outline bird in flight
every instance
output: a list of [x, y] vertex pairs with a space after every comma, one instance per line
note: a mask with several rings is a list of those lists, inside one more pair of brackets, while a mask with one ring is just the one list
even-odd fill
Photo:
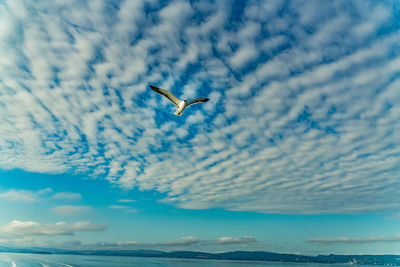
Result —
[[178, 108], [177, 111], [173, 114], [177, 115], [181, 115], [185, 108], [193, 104], [201, 102], [206, 102], [210, 100], [209, 98], [199, 97], [193, 99], [189, 101], [187, 99], [181, 100], [176, 97], [170, 92], [166, 90], [159, 88], [149, 84], [150, 88], [154, 91], [166, 97]]

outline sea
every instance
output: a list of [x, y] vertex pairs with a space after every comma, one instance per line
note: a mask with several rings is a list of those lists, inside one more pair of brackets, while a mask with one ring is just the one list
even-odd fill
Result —
[[255, 267], [259, 266], [274, 267], [349, 267], [349, 265], [333, 264], [320, 264], [314, 263], [310, 264], [300, 263], [287, 263], [265, 262], [239, 261], [211, 260], [187, 259], [153, 258], [130, 257], [110, 256], [98, 256], [47, 254], [3, 253], [0, 253], [0, 267], [86, 267], [120, 267], [140, 267], [207, 267]]

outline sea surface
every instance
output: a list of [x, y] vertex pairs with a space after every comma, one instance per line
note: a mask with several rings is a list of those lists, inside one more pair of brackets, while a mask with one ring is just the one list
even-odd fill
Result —
[[259, 266], [278, 267], [349, 267], [349, 265], [312, 264], [290, 263], [261, 262], [239, 261], [209, 260], [187, 259], [146, 258], [134, 257], [104, 256], [63, 255], [52, 254], [50, 255], [13, 253], [0, 253], [0, 267], [78, 267], [100, 267], [117, 266], [130, 267], [134, 266], [147, 267], [199, 267], [203, 266], [216, 267], [255, 267]]

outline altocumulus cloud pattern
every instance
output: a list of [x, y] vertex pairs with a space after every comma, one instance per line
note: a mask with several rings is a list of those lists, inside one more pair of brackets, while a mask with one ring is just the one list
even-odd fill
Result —
[[[394, 1], [254, 1], [159, 1], [36, 1], [6, 0], [0, 6], [0, 168], [47, 173], [70, 173], [102, 178], [128, 189], [135, 187], [162, 192], [162, 201], [182, 208], [195, 209], [217, 208], [272, 213], [300, 213], [304, 214], [335, 213], [399, 212], [400, 164], [400, 45], [399, 4]], [[147, 86], [149, 82], [172, 91], [179, 97], [191, 98], [200, 95], [211, 98], [210, 102], [194, 107], [181, 117], [172, 116], [173, 109], [168, 100], [157, 98]]]

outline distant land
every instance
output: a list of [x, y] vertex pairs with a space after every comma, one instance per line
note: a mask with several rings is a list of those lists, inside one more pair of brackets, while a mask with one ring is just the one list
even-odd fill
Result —
[[247, 261], [261, 261], [282, 262], [305, 263], [318, 263], [341, 264], [377, 265], [394, 266], [400, 266], [400, 255], [336, 255], [332, 254], [328, 255], [308, 256], [293, 254], [284, 254], [261, 251], [238, 251], [219, 253], [212, 253], [189, 251], [180, 251], [166, 252], [154, 250], [68, 250], [45, 248], [12, 248], [0, 246], [0, 252], [26, 253], [41, 254], [60, 254], [83, 255], [114, 256], [146, 257], [167, 258], [201, 259]]

